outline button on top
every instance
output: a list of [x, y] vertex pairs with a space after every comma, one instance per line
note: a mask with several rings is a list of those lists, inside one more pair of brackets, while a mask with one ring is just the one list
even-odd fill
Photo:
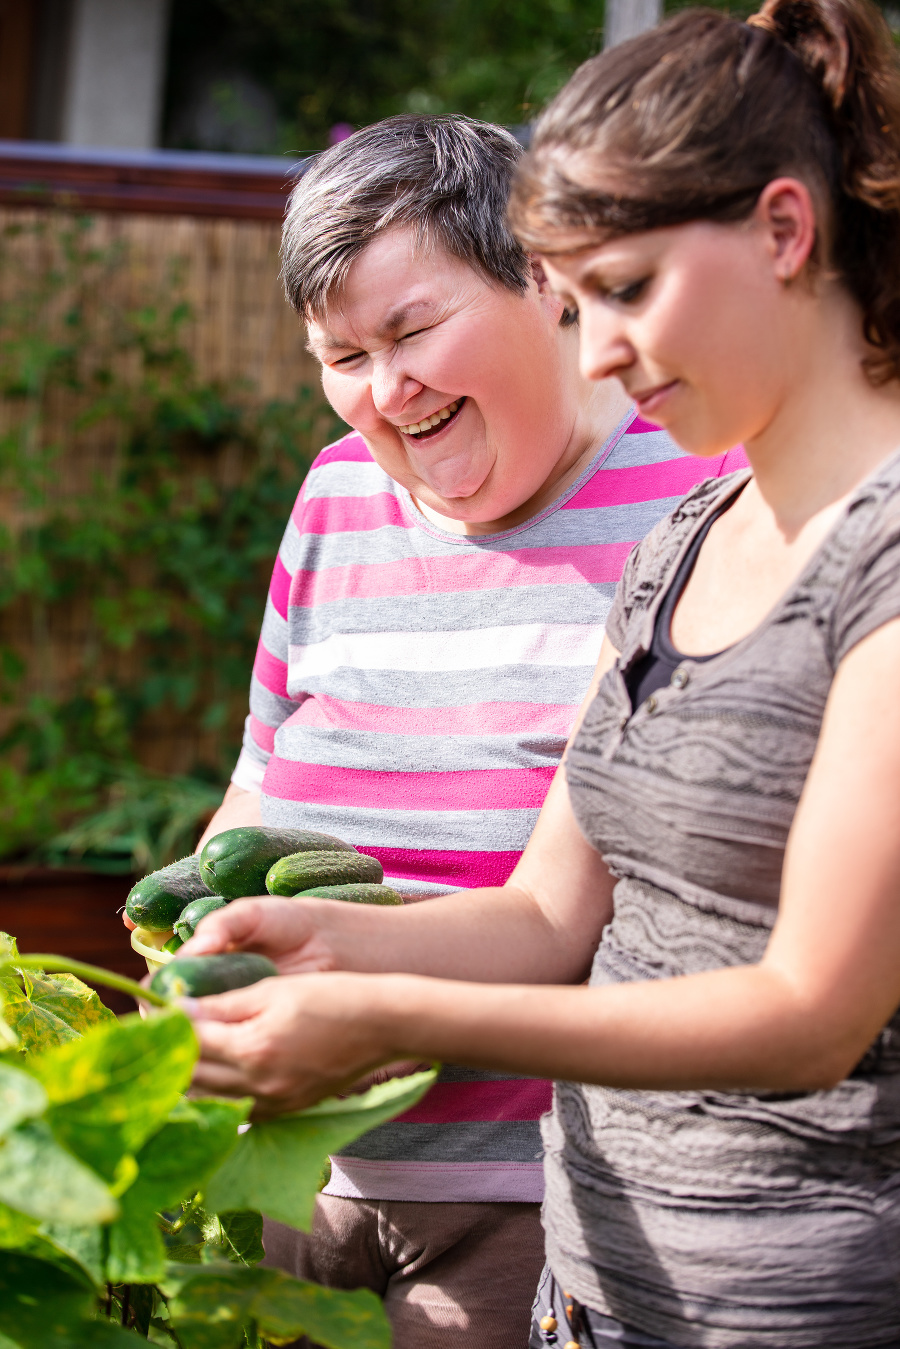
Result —
[[672, 686], [678, 689], [682, 689], [686, 687], [689, 681], [690, 677], [689, 671], [684, 667], [678, 667], [672, 674], [670, 682]]
[[656, 711], [658, 704], [658, 700], [655, 694], [651, 694], [646, 701], [646, 706], [647, 712], [651, 714]]
[[629, 719], [628, 714], [623, 714], [620, 719], [619, 724], [620, 729], [624, 730], [627, 726]]

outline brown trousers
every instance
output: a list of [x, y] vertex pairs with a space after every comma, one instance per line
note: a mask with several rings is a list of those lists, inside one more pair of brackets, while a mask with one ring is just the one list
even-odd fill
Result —
[[[393, 1349], [470, 1349], [474, 1343], [485, 1349], [524, 1349], [528, 1342], [532, 1305], [543, 1263], [543, 1236], [537, 1203], [434, 1203], [361, 1200], [319, 1195], [311, 1234], [306, 1234], [267, 1220], [264, 1228], [265, 1264], [282, 1268], [294, 1276], [335, 1288], [367, 1287], [382, 1297], [393, 1330]], [[308, 1340], [295, 1341], [299, 1349], [315, 1349]]]

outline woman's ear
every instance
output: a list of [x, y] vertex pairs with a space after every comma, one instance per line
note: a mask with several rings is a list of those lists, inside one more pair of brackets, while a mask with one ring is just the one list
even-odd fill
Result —
[[529, 260], [532, 278], [537, 288], [540, 298], [552, 320], [554, 325], [558, 324], [565, 310], [565, 304], [561, 299], [553, 294], [547, 277], [540, 259], [536, 254], [529, 254]]
[[815, 247], [817, 235], [816, 213], [811, 193], [803, 182], [795, 178], [783, 177], [770, 181], [759, 196], [754, 212], [754, 219], [766, 231], [769, 252], [777, 279], [787, 285], [798, 276], [809, 260]]

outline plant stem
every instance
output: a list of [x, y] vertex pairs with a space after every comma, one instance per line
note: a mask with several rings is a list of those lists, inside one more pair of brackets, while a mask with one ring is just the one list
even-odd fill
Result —
[[0, 972], [5, 968], [38, 970], [43, 971], [70, 973], [84, 980], [92, 981], [128, 994], [137, 1000], [143, 1000], [153, 1005], [163, 1007], [171, 1005], [170, 1000], [126, 977], [98, 967], [75, 960], [50, 954], [15, 955], [0, 965]]

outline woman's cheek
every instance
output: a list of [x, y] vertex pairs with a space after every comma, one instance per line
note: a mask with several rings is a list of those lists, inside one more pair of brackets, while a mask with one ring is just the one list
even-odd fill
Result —
[[324, 366], [322, 376], [322, 385], [323, 391], [330, 405], [340, 418], [355, 429], [365, 429], [366, 409], [368, 409], [370, 419], [374, 419], [375, 415], [368, 386], [347, 378]]

